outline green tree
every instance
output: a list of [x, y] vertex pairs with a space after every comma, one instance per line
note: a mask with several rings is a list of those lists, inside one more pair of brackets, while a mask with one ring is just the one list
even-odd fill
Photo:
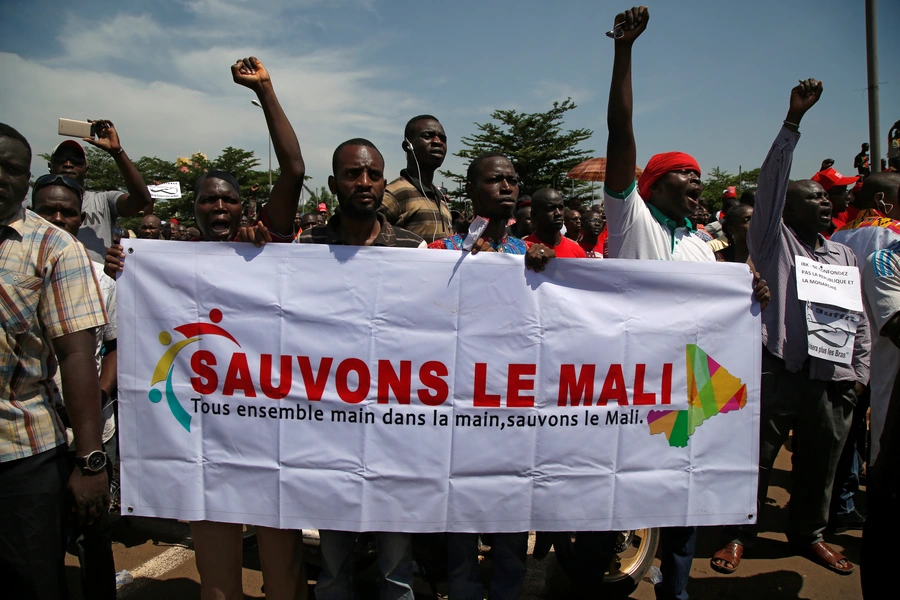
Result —
[[760, 170], [759, 168], [744, 172], [739, 175], [733, 175], [717, 166], [709, 172], [708, 177], [703, 183], [705, 188], [701, 196], [707, 200], [707, 204], [711, 214], [721, 209], [722, 204], [721, 197], [726, 188], [730, 186], [735, 186], [739, 197], [744, 190], [756, 187]]
[[[125, 184], [120, 172], [113, 158], [106, 152], [87, 144], [83, 144], [89, 168], [85, 176], [85, 189], [93, 191], [125, 190]], [[42, 153], [38, 155], [50, 163], [50, 153]]]
[[[248, 203], [254, 199], [262, 203], [268, 200], [269, 191], [268, 184], [269, 179], [268, 170], [258, 170], [261, 161], [255, 157], [253, 152], [229, 146], [216, 158], [209, 162], [202, 154], [195, 154], [191, 157], [190, 164], [178, 165], [173, 161], [155, 157], [142, 157], [133, 161], [147, 184], [177, 181], [181, 184], [182, 198], [155, 202], [154, 213], [164, 220], [175, 218], [187, 226], [195, 226], [191, 205], [194, 184], [203, 173], [212, 170], [222, 170], [233, 174], [240, 185], [242, 198]], [[94, 191], [126, 190], [124, 181], [114, 160], [109, 154], [87, 144], [85, 149], [89, 167], [85, 177], [85, 189]], [[119, 219], [122, 227], [136, 231], [140, 222], [140, 216]], [[279, 169], [274, 169], [272, 175], [273, 182], [278, 177]], [[49, 161], [49, 154], [39, 155]], [[252, 189], [254, 185], [258, 186], [257, 190]]]
[[[543, 187], [553, 187], [560, 173], [564, 173], [590, 156], [593, 151], [576, 148], [594, 134], [591, 129], [562, 130], [564, 114], [578, 106], [569, 98], [562, 102], [554, 102], [552, 108], [546, 112], [526, 113], [510, 110], [497, 110], [492, 113], [491, 118], [499, 123], [474, 123], [481, 133], [461, 138], [465, 147], [454, 154], [469, 161], [482, 154], [489, 152], [501, 152], [510, 158], [521, 181], [520, 192], [530, 194]], [[465, 181], [465, 174], [457, 174], [450, 171], [440, 171], [441, 175], [453, 181], [451, 196], [459, 196], [457, 183]], [[577, 182], [575, 196], [589, 195], [589, 187], [582, 182]]]

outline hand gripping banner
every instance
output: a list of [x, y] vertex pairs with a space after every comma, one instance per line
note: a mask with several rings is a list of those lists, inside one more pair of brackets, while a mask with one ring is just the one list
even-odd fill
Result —
[[521, 256], [429, 250], [270, 244], [261, 249], [242, 244], [126, 240], [125, 270], [118, 279], [120, 422], [123, 510], [134, 515], [243, 523], [288, 528], [428, 532], [585, 531], [755, 522], [756, 511], [761, 343], [758, 306], [752, 303], [751, 277], [745, 265], [648, 261], [555, 259], [542, 274], [526, 270]]

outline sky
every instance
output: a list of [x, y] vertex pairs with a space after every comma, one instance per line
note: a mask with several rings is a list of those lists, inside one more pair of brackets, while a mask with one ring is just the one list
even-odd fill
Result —
[[[605, 156], [606, 111], [614, 43], [603, 34], [627, 5], [606, 0], [452, 0], [82, 0], [76, 4], [45, 0], [2, 0], [0, 26], [0, 120], [23, 132], [36, 152], [49, 152], [62, 138], [57, 135], [57, 118], [113, 120], [128, 155], [174, 158], [200, 151], [213, 158], [229, 145], [254, 151], [267, 168], [267, 134], [262, 110], [250, 104], [253, 93], [231, 81], [230, 67], [236, 59], [252, 55], [265, 62], [277, 94], [299, 138], [312, 188], [326, 184], [333, 149], [346, 138], [367, 137], [385, 155], [387, 177], [392, 180], [406, 164], [400, 143], [407, 119], [424, 112], [437, 116], [446, 129], [451, 155], [497, 109], [541, 112], [570, 96], [579, 107], [566, 115], [565, 129], [592, 128], [594, 136], [580, 146], [596, 156]], [[715, 166], [732, 173], [760, 166], [785, 116], [791, 88], [803, 77], [823, 80], [824, 95], [803, 121], [791, 178], [809, 178], [827, 156], [843, 174], [854, 174], [853, 159], [868, 135], [864, 0], [666, 0], [650, 6], [650, 24], [633, 49], [634, 125], [640, 166], [655, 153], [678, 149], [695, 155], [706, 174]], [[897, 0], [880, 0], [878, 18], [881, 154], [885, 155], [887, 131], [900, 117], [900, 13]], [[443, 167], [463, 173], [465, 161], [448, 155]], [[32, 164], [33, 177], [46, 173], [46, 163], [38, 157]]]

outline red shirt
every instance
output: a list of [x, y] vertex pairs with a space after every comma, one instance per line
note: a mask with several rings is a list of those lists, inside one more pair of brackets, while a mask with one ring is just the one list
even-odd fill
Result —
[[586, 253], [587, 257], [592, 258], [605, 258], [605, 247], [608, 236], [608, 229], [604, 229], [598, 236], [598, 239], [596, 244], [592, 246], [583, 241], [579, 241], [578, 244]]
[[[555, 251], [557, 258], [586, 258], [587, 256], [584, 250], [580, 247], [578, 243], [572, 241], [564, 236], [561, 236], [560, 243], [556, 246], [551, 248]], [[532, 243], [541, 243], [550, 246], [539, 239], [534, 233], [524, 238], [524, 241]]]

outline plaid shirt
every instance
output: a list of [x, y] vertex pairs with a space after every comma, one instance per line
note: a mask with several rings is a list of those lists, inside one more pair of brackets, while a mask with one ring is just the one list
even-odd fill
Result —
[[440, 190], [433, 186], [425, 192], [429, 197], [422, 196], [422, 184], [404, 168], [400, 177], [388, 184], [385, 190], [382, 204], [379, 210], [391, 224], [408, 230], [418, 235], [430, 243], [451, 235], [451, 214]]
[[21, 208], [17, 214], [0, 223], [0, 314], [4, 332], [0, 339], [0, 462], [12, 461], [41, 453], [66, 443], [64, 429], [53, 407], [59, 400], [59, 391], [53, 380], [57, 365], [51, 341], [64, 335], [101, 326], [107, 323], [100, 292], [84, 247], [67, 233], [51, 225], [29, 210]]

